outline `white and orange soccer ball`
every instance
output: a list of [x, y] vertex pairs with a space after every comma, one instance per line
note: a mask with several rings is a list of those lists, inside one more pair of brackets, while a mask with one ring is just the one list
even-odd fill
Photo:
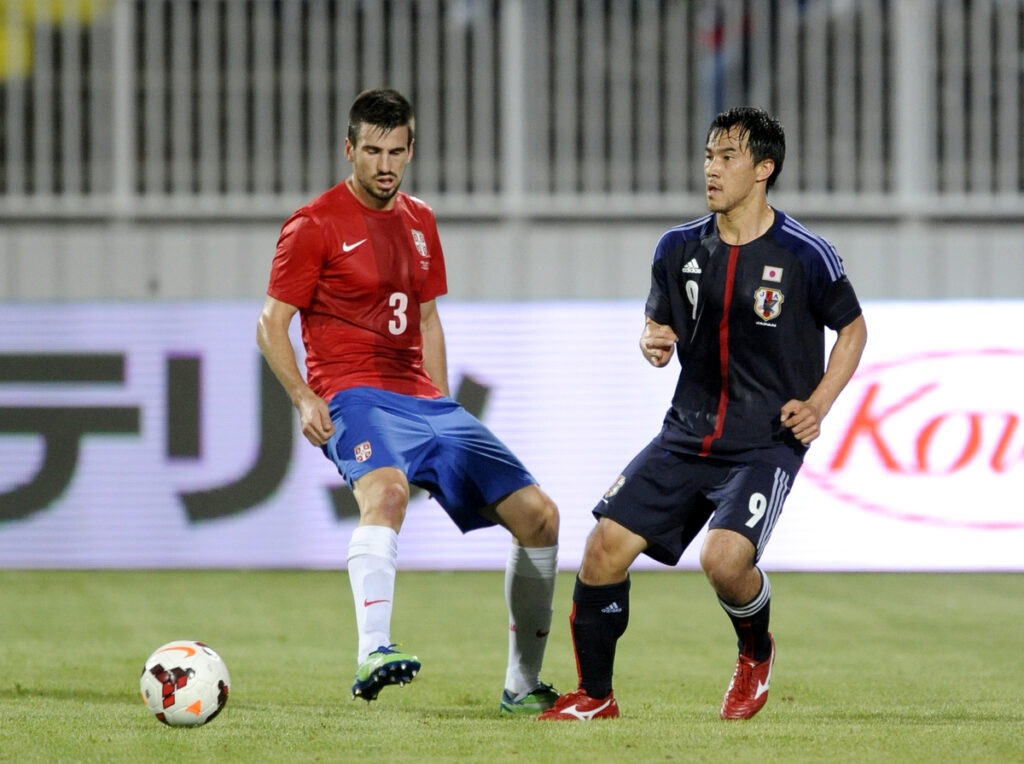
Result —
[[172, 726], [199, 726], [211, 721], [223, 708], [227, 701], [230, 687], [229, 672], [223, 660], [213, 649], [201, 642], [181, 640], [168, 643], [155, 650], [145, 663], [140, 679], [140, 688], [143, 701], [158, 720]]

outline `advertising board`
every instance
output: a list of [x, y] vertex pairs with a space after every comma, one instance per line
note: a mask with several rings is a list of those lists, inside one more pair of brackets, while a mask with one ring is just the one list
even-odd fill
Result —
[[[354, 497], [328, 460], [301, 436], [294, 411], [254, 345], [258, 302], [0, 305], [0, 566], [17, 568], [246, 567], [342, 568], [356, 515]], [[865, 305], [870, 341], [860, 369], [825, 421], [822, 436], [812, 447], [763, 559], [767, 568], [779, 570], [1024, 570], [1024, 393], [1024, 302], [874, 302]], [[631, 457], [656, 434], [669, 404], [678, 366], [652, 369], [637, 351], [643, 305], [628, 302], [448, 303], [441, 301], [452, 391], [520, 456], [561, 509], [560, 566], [575, 570], [593, 521], [591, 510]], [[413, 569], [503, 568], [509, 536], [498, 528], [460, 535], [434, 500], [416, 489], [400, 539], [400, 566]], [[697, 568], [699, 536], [679, 565]], [[642, 557], [638, 567], [662, 568]]]

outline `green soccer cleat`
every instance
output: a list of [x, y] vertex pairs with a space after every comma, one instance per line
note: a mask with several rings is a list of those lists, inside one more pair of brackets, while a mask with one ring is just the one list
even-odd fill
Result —
[[506, 714], [535, 716], [550, 708], [559, 697], [559, 693], [549, 684], [541, 683], [524, 696], [517, 698], [507, 690], [503, 690], [500, 706], [500, 713]]
[[367, 659], [357, 669], [352, 690], [353, 699], [359, 697], [369, 702], [375, 700], [383, 687], [394, 684], [403, 685], [412, 681], [422, 666], [417, 656], [392, 650], [395, 645], [379, 647], [368, 655]]

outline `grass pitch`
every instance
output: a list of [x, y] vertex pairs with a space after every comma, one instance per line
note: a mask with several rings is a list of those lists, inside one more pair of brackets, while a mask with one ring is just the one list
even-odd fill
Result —
[[[0, 761], [179, 762], [373, 761], [588, 762], [1024, 762], [1024, 575], [773, 574], [773, 626], [778, 652], [769, 703], [749, 722], [722, 722], [716, 713], [736, 657], [732, 630], [700, 572], [633, 573], [630, 628], [619, 644], [615, 686], [623, 718], [586, 724], [500, 718], [497, 709], [505, 667], [507, 640], [501, 573], [399, 573], [393, 636], [423, 660], [422, 674], [407, 688], [387, 688], [373, 704], [350, 700], [355, 644], [351, 597], [344, 572], [161, 571], [157, 572], [0, 571], [3, 638], [0, 642]], [[155, 721], [138, 697], [138, 677], [144, 660], [155, 647], [176, 638], [204, 640], [222, 654], [234, 680], [229, 703], [222, 714], [206, 727], [174, 730]], [[564, 691], [576, 687], [568, 624], [573, 575], [560, 576], [544, 677]]]

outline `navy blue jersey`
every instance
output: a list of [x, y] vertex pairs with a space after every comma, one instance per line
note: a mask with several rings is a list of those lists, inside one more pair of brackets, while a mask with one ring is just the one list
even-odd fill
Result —
[[773, 225], [763, 236], [740, 246], [726, 244], [719, 238], [714, 213], [665, 232], [654, 251], [651, 288], [645, 314], [657, 323], [671, 326], [679, 339], [677, 351], [682, 371], [658, 442], [673, 451], [747, 459], [755, 449], [779, 449], [779, 457], [801, 458], [806, 449], [780, 421], [780, 408], [790, 399], [807, 400], [824, 373], [824, 326], [838, 331], [862, 313], [859, 303], [833, 245], [776, 209]]

